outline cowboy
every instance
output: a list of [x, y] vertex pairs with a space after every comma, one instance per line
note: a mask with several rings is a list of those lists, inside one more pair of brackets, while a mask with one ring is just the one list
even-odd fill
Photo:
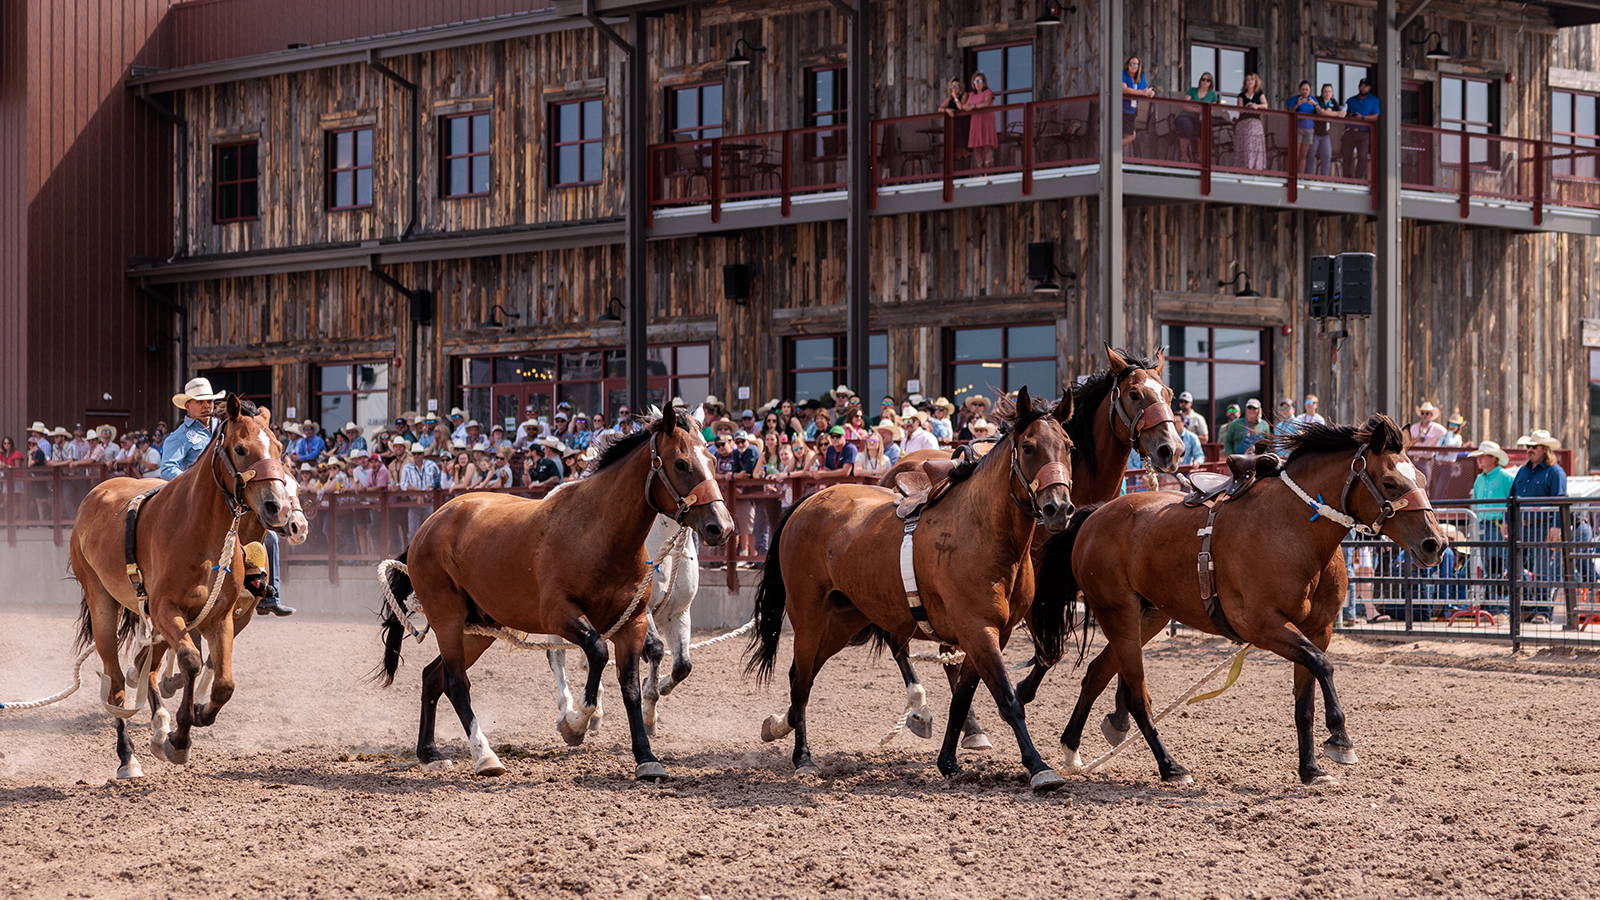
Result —
[[906, 436], [900, 446], [901, 456], [922, 450], [938, 450], [938, 439], [925, 427], [930, 417], [926, 413], [915, 409], [908, 404], [902, 410]]
[[[1464, 440], [1461, 431], [1465, 421], [1463, 416], [1458, 409], [1446, 423], [1447, 434], [1441, 439], [1440, 445], [1446, 447], [1463, 447]], [[1439, 459], [1447, 459], [1452, 460], [1461, 458], [1461, 454], [1454, 454], [1442, 453], [1437, 455]]]
[[512, 446], [518, 453], [527, 452], [541, 435], [541, 424], [538, 420], [531, 418], [522, 422], [519, 427], [519, 433]]
[[[1418, 421], [1408, 426], [1406, 430], [1412, 440], [1413, 447], [1427, 447], [1440, 446], [1446, 434], [1446, 429], [1435, 420], [1438, 410], [1431, 402], [1425, 400], [1417, 409]], [[1408, 454], [1414, 458], [1434, 458], [1433, 454], [1412, 452], [1408, 448]]]
[[362, 435], [362, 427], [351, 421], [346, 424], [341, 432], [348, 437], [348, 445], [351, 450], [370, 450], [367, 441]]
[[875, 428], [879, 436], [885, 454], [889, 459], [891, 466], [897, 464], [901, 454], [899, 445], [905, 438], [905, 431], [896, 423], [893, 411], [885, 411], [885, 415], [880, 418], [880, 423]]
[[77, 460], [87, 460], [91, 449], [85, 435], [85, 430], [83, 424], [76, 424], [73, 429], [70, 442], [72, 446]]
[[[1548, 430], [1536, 429], [1518, 439], [1517, 445], [1528, 449], [1528, 460], [1517, 472], [1513, 479], [1512, 496], [1523, 498], [1559, 497], [1567, 494], [1566, 474], [1553, 457], [1553, 451], [1561, 447]], [[1552, 509], [1525, 511], [1521, 533], [1524, 540], [1557, 542], [1562, 540], [1556, 512]], [[1557, 551], [1553, 547], [1528, 550], [1538, 580], [1555, 580], [1557, 573], [1556, 561]], [[1539, 625], [1541, 616], [1532, 620]]]
[[451, 434], [452, 442], [466, 443], [466, 416], [465, 411], [458, 407], [453, 407], [449, 412], [447, 420], [452, 430]]
[[1193, 408], [1193, 394], [1188, 391], [1182, 391], [1178, 396], [1178, 417], [1186, 431], [1194, 433], [1202, 444], [1209, 439], [1209, 428], [1206, 418]]
[[[438, 464], [428, 457], [428, 449], [419, 443], [410, 447], [407, 459], [401, 470], [398, 487], [403, 490], [416, 491], [433, 490], [442, 486], [442, 474]], [[415, 535], [421, 524], [433, 510], [431, 503], [424, 503], [407, 510], [407, 543]]]
[[473, 419], [467, 421], [465, 425], [466, 435], [465, 443], [467, 447], [474, 450], [483, 449], [488, 449], [489, 443], [487, 436], [483, 434], [481, 425], [477, 420]]
[[160, 477], [170, 481], [197, 461], [212, 438], [212, 423], [210, 415], [213, 401], [226, 395], [214, 390], [206, 377], [196, 377], [186, 384], [183, 391], [172, 398], [173, 404], [186, 412], [185, 420], [169, 434], [163, 444]]
[[298, 443], [300, 448], [295, 451], [295, 457], [303, 461], [319, 461], [327, 449], [327, 444], [319, 432], [320, 427], [317, 422], [308, 419], [300, 423], [304, 436]]
[[552, 489], [562, 481], [564, 474], [559, 457], [564, 454], [565, 448], [561, 441], [556, 438], [547, 436], [539, 439], [535, 442], [542, 450], [542, 457], [535, 462], [531, 460], [524, 463], [525, 471], [525, 481], [530, 488]]
[[[1472, 488], [1472, 499], [1477, 500], [1503, 500], [1511, 495], [1515, 476], [1506, 468], [1510, 463], [1509, 456], [1496, 441], [1484, 440], [1466, 457], [1475, 459], [1478, 474]], [[1480, 531], [1480, 539], [1487, 543], [1498, 544], [1503, 541], [1503, 528], [1504, 506], [1493, 505], [1476, 507]], [[1496, 579], [1503, 577], [1506, 551], [1499, 547], [1491, 547], [1485, 555], [1487, 567], [1485, 577]], [[1498, 599], [1504, 599], [1504, 592], [1495, 592]]]
[[941, 444], [947, 444], [954, 439], [954, 432], [953, 423], [949, 417], [955, 412], [955, 405], [945, 397], [940, 397], [933, 401], [930, 407], [930, 418], [926, 424], [929, 431], [933, 433]]
[[734, 474], [755, 475], [759, 462], [759, 453], [753, 442], [752, 436], [746, 430], [739, 430], [732, 438], [735, 461], [733, 470]]
[[501, 449], [511, 448], [511, 442], [506, 440], [504, 435], [505, 431], [502, 425], [496, 424], [491, 427], [487, 443], [488, 450], [493, 453], [498, 453]]

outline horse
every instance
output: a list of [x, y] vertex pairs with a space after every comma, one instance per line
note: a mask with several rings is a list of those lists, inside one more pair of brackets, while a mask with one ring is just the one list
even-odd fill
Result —
[[1310, 785], [1335, 781], [1318, 766], [1313, 738], [1315, 683], [1321, 687], [1329, 739], [1323, 744], [1326, 757], [1347, 766], [1358, 761], [1335, 690], [1327, 649], [1344, 597], [1326, 589], [1328, 566], [1341, 563], [1340, 543], [1351, 529], [1385, 536], [1406, 549], [1420, 566], [1437, 565], [1448, 543], [1428, 500], [1423, 477], [1407, 457], [1401, 428], [1380, 413], [1359, 426], [1308, 425], [1276, 441], [1289, 454], [1277, 476], [1264, 479], [1242, 496], [1206, 507], [1187, 507], [1178, 493], [1134, 493], [1076, 513], [1065, 531], [1046, 542], [1031, 624], [1043, 663], [1059, 660], [1079, 589], [1108, 642], [1086, 669], [1079, 698], [1060, 740], [1072, 768], [1082, 767], [1078, 749], [1091, 706], [1115, 672], [1128, 709], [1153, 753], [1164, 782], [1190, 783], [1193, 776], [1168, 753], [1151, 721], [1141, 648], [1170, 617], [1198, 630], [1262, 647], [1296, 664], [1293, 691], [1301, 782]]
[[[733, 522], [717, 487], [705, 442], [686, 414], [673, 409], [633, 433], [608, 443], [595, 462], [590, 476], [539, 501], [491, 493], [470, 493], [451, 500], [428, 518], [385, 577], [388, 593], [402, 600], [414, 591], [432, 628], [440, 654], [423, 670], [417, 756], [424, 765], [445, 760], [435, 744], [435, 719], [439, 696], [447, 694], [467, 735], [476, 775], [495, 776], [505, 772], [472, 711], [467, 671], [495, 639], [466, 631], [469, 624], [559, 636], [583, 649], [589, 671], [579, 707], [563, 712], [557, 728], [569, 745], [581, 743], [599, 702], [600, 677], [608, 660], [607, 639], [617, 652], [617, 676], [628, 718], [637, 779], [663, 779], [667, 773], [651, 751], [643, 719], [638, 665], [646, 642], [645, 595], [652, 573], [644, 547], [658, 512], [692, 528], [708, 545], [719, 546], [732, 534]], [[405, 625], [390, 607], [382, 625], [385, 648], [379, 676], [385, 687], [393, 682]]]
[[1072, 411], [1070, 394], [1052, 409], [1035, 405], [1024, 387], [1014, 404], [1003, 399], [998, 411], [1013, 420], [1010, 431], [985, 458], [956, 469], [939, 499], [901, 521], [894, 492], [875, 485], [833, 485], [803, 499], [785, 512], [774, 535], [756, 598], [755, 625], [746, 667], [763, 683], [771, 678], [786, 611], [794, 632], [794, 661], [790, 670], [790, 704], [786, 716], [769, 716], [760, 729], [765, 742], [795, 734], [793, 761], [797, 775], [818, 772], [808, 746], [805, 711], [819, 667], [871, 625], [881, 643], [901, 651], [914, 638], [958, 645], [967, 654], [952, 696], [950, 721], [937, 763], [945, 776], [960, 774], [955, 744], [980, 677], [990, 689], [1004, 718], [1013, 728], [1034, 790], [1051, 790], [1064, 782], [1034, 749], [1000, 653], [1025, 613], [1033, 592], [1032, 541], [1036, 524], [1060, 531], [1071, 515], [1069, 440], [1063, 428]]
[[[98, 484], [78, 507], [69, 548], [71, 569], [83, 592], [77, 647], [94, 644], [102, 662], [101, 700], [116, 718], [118, 779], [143, 776], [124, 722], [139, 709], [125, 707], [126, 680], [118, 658], [119, 647], [131, 641], [143, 618], [154, 632], [149, 645], [139, 654], [140, 694], [148, 693], [152, 719], [151, 754], [177, 764], [188, 762], [191, 726], [209, 727], [236, 687], [231, 669], [233, 639], [254, 616], [256, 600], [241, 589], [245, 573], [242, 547], [268, 528], [284, 534], [291, 544], [303, 543], [309, 533], [294, 481], [281, 464], [282, 447], [269, 430], [271, 412], [229, 393], [224, 418], [197, 462], [141, 502], [136, 524], [136, 566], [128, 563], [129, 502], [151, 490], [151, 480], [119, 477]], [[184, 690], [175, 721], [162, 704], [155, 682], [165, 650], [174, 648]], [[210, 683], [205, 704], [196, 705], [197, 679], [202, 673], [202, 656], [193, 638], [198, 633], [210, 651], [204, 667]]]
[[[1178, 470], [1183, 452], [1180, 428], [1171, 410], [1172, 391], [1162, 380], [1166, 358], [1160, 349], [1149, 359], [1104, 344], [1107, 368], [1070, 387], [1075, 409], [1065, 428], [1072, 441], [1072, 502], [1077, 508], [1109, 500], [1119, 495], [1130, 452], [1137, 448], [1149, 467], [1165, 474]], [[925, 691], [905, 651], [893, 655], [906, 686], [908, 707], [907, 729], [923, 739], [932, 734], [932, 716], [927, 707]], [[949, 451], [931, 450], [910, 453], [890, 469], [878, 483], [893, 489], [900, 474], [919, 469], [924, 461], [950, 459]], [[986, 750], [993, 746], [971, 709], [963, 726], [962, 749]], [[1017, 687], [1022, 703], [1030, 702], [1044, 673], [1038, 669]], [[1036, 567], [1045, 535], [1038, 534], [1034, 549]], [[957, 670], [948, 664], [945, 670], [953, 689]]]
[[[693, 667], [689, 656], [691, 636], [690, 606], [699, 588], [698, 551], [694, 540], [687, 535], [680, 541], [674, 539], [683, 527], [667, 517], [658, 515], [645, 541], [645, 548], [655, 572], [661, 577], [652, 579], [647, 609], [647, 633], [644, 656], [649, 666], [643, 689], [643, 716], [647, 734], [654, 738], [658, 702], [688, 677]], [[546, 650], [547, 662], [555, 678], [559, 712], [563, 717], [575, 707], [567, 681], [565, 669], [566, 650]], [[672, 645], [673, 665], [663, 678], [659, 668], [666, 652], [657, 621], [664, 622]], [[589, 727], [590, 732], [599, 730], [603, 708], [598, 702]], [[674, 540], [676, 547], [668, 547], [668, 540]], [[558, 490], [574, 482], [565, 482]]]

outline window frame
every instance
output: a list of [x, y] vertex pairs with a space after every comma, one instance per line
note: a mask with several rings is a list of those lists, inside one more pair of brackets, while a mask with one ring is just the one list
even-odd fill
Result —
[[[1055, 366], [1055, 384], [1051, 386], [1050, 393], [1038, 396], [1054, 398], [1066, 389], [1062, 383], [1062, 371], [1059, 356], [1059, 348], [1049, 356], [1011, 356], [1011, 329], [1020, 328], [1049, 327], [1052, 331], [1057, 331], [1057, 324], [1053, 319], [1004, 323], [945, 327], [941, 336], [942, 394], [955, 402], [959, 408], [964, 401], [956, 399], [960, 391], [955, 384], [955, 369], [960, 366], [995, 364], [1000, 372], [1000, 390], [1009, 392], [1021, 387], [1008, 384], [1010, 363], [1047, 361]], [[997, 357], [956, 360], [956, 334], [961, 332], [999, 330], [1001, 334], [1001, 355]], [[982, 394], [989, 390], [991, 386], [973, 384], [970, 391]]]
[[[1562, 88], [1552, 88], [1549, 115], [1551, 143], [1574, 148], [1587, 148], [1593, 151], [1591, 155], [1563, 160], [1551, 159], [1551, 173], [1566, 179], [1595, 180], [1600, 166], [1597, 161], [1600, 157], [1600, 93]], [[1576, 130], [1577, 116], [1577, 101], [1581, 98], [1589, 101], [1594, 105], [1595, 134]], [[1557, 95], [1564, 95], [1568, 98], [1570, 130], [1558, 131], [1555, 127], [1556, 119]]]
[[[1336, 97], [1342, 105], [1346, 103], [1349, 97], [1354, 96], [1359, 92], [1359, 81], [1363, 78], [1370, 80], [1372, 76], [1373, 63], [1350, 59], [1330, 58], [1317, 57], [1313, 69], [1314, 73], [1324, 65], [1338, 66], [1341, 75], [1335, 83]], [[1348, 94], [1344, 93], [1346, 76], [1344, 70], [1348, 68], [1358, 68], [1364, 70], [1364, 74], [1358, 77], [1356, 90]], [[1320, 94], [1320, 88], [1324, 80], [1318, 71], [1314, 86], [1314, 93]]]
[[[549, 186], [554, 187], [574, 187], [600, 184], [603, 180], [604, 164], [603, 152], [604, 126], [604, 97], [586, 97], [548, 103], [549, 131]], [[578, 148], [579, 179], [574, 181], [563, 181], [560, 177], [560, 149], [569, 146]], [[578, 137], [574, 140], [562, 140], [561, 125], [561, 109], [568, 106], [578, 106]], [[585, 146], [591, 144], [602, 145], [599, 172], [593, 173], [593, 178], [585, 178]], [[591, 137], [586, 134], [585, 104], [598, 104], [601, 111], [599, 133]]]
[[[1252, 47], [1207, 40], [1190, 40], [1188, 46], [1187, 63], [1190, 70], [1187, 80], [1190, 88], [1197, 88], [1199, 76], [1209, 70], [1214, 80], [1213, 89], [1219, 94], [1219, 100], [1222, 105], [1237, 105], [1237, 91], [1225, 91], [1221, 86], [1221, 65], [1219, 51], [1233, 51], [1242, 53], [1244, 57], [1243, 73], [1241, 75], [1240, 90], [1242, 90], [1244, 75], [1257, 70], [1259, 55], [1258, 50]], [[1195, 47], [1212, 51], [1212, 63], [1209, 69], [1196, 69], [1194, 65]], [[1141, 62], [1145, 61], [1145, 57], [1141, 57]]]
[[[392, 380], [392, 360], [379, 358], [342, 361], [314, 362], [311, 380], [312, 395], [309, 408], [331, 447], [332, 437], [346, 422], [340, 422], [330, 427], [324, 418], [323, 398], [333, 396], [349, 397], [349, 413], [345, 421], [355, 421], [364, 429], [368, 426], [356, 419], [356, 395], [384, 395], [384, 416], [381, 422], [372, 424], [385, 424], [389, 421], [393, 387]], [[363, 366], [380, 367], [384, 370], [384, 387], [380, 390], [362, 390], [357, 386], [356, 369]], [[344, 368], [350, 370], [351, 389], [329, 391], [322, 388], [323, 382], [322, 371], [330, 368]]]
[[[1498, 80], [1493, 78], [1449, 74], [1440, 76], [1438, 88], [1438, 127], [1442, 131], [1483, 135], [1468, 139], [1469, 167], [1484, 171], [1500, 171], [1499, 160], [1491, 157], [1490, 147], [1500, 145], [1491, 138], [1500, 134], [1500, 97]], [[1487, 85], [1487, 109], [1490, 119], [1483, 121], [1466, 119], [1466, 86], [1469, 82]], [[1462, 83], [1462, 118], [1450, 119], [1445, 118], [1443, 103], [1448, 83], [1454, 81]], [[1441, 164], [1445, 166], [1460, 166], [1459, 148], [1451, 149], [1451, 142], [1441, 142]], [[1480, 126], [1487, 130], [1473, 131], [1468, 126]]]
[[[971, 80], [980, 70], [976, 64], [980, 52], [1000, 51], [1002, 55], [1001, 77], [1003, 81], [998, 90], [993, 75], [985, 70], [988, 87], [995, 95], [994, 106], [1031, 102], [1038, 88], [1032, 63], [1036, 63], [1034, 40], [1000, 42], [965, 48], [965, 74], [964, 89], [970, 90]], [[1014, 88], [1005, 83], [1009, 69], [1009, 51], [1019, 47], [1028, 47], [1030, 53], [1029, 84], [1028, 88]], [[1027, 100], [1009, 100], [1010, 94], [1029, 93]]]
[[[784, 377], [784, 395], [798, 403], [802, 401], [796, 391], [796, 375], [831, 371], [831, 387], [840, 384], [848, 384], [847, 334], [843, 332], [789, 335], [784, 338], [783, 351]], [[873, 389], [873, 373], [882, 371], [884, 388], [873, 400], [892, 393], [897, 395], [888, 380], [889, 344], [887, 330], [869, 331], [869, 384], [860, 396], [869, 397]], [[795, 349], [797, 341], [831, 339], [834, 343], [834, 365], [800, 368], [795, 365]], [[871, 338], [884, 337], [884, 350], [882, 363], [871, 363]], [[806, 398], [822, 400], [826, 398]]]
[[[493, 191], [494, 177], [492, 150], [493, 136], [492, 112], [486, 109], [472, 111], [440, 117], [439, 141], [440, 153], [440, 199], [460, 199], [489, 196]], [[451, 163], [458, 159], [467, 159], [468, 179], [467, 188], [471, 187], [472, 160], [479, 156], [487, 158], [488, 174], [488, 184], [485, 190], [451, 193]], [[469, 119], [467, 131], [467, 153], [451, 153], [451, 123], [459, 119]], [[489, 134], [487, 147], [480, 151], [472, 150], [472, 139], [473, 129], [471, 120], [480, 116], [485, 117], [488, 121]]]
[[[326, 161], [325, 208], [330, 212], [369, 209], [373, 206], [376, 186], [374, 169], [375, 147], [375, 129], [371, 124], [338, 129], [327, 130], [325, 144]], [[341, 205], [336, 202], [336, 179], [340, 172], [351, 172], [352, 200], [359, 200], [359, 177], [362, 170], [369, 172], [369, 197], [365, 203], [357, 202], [347, 205]], [[352, 166], [339, 168], [336, 144], [339, 136], [352, 135]], [[363, 131], [369, 132], [369, 159], [364, 165], [359, 162], [357, 151], [359, 140], [354, 136]]]
[[[213, 148], [213, 220], [215, 224], [223, 224], [259, 220], [261, 211], [260, 204], [260, 139], [215, 144]], [[241, 150], [246, 147], [255, 148], [255, 173], [250, 177], [224, 181], [222, 177], [224, 151]], [[249, 185], [254, 196], [254, 210], [253, 214], [228, 217], [221, 215], [224, 192], [231, 188], [235, 196], [236, 209], [243, 210], [243, 185]], [[242, 155], [236, 167], [242, 170]]]
[[[470, 418], [478, 418], [486, 433], [493, 424], [503, 424], [503, 417], [496, 417], [496, 397], [513, 394], [518, 397], [519, 416], [526, 416], [528, 401], [535, 393], [548, 396], [548, 412], [541, 412], [536, 406], [535, 415], [544, 415], [547, 423], [562, 399], [561, 385], [598, 384], [602, 408], [581, 410], [589, 415], [592, 429], [597, 431], [596, 420], [608, 424], [618, 404], [612, 402], [614, 395], [621, 393], [626, 404], [626, 374], [605, 375], [608, 354], [620, 354], [625, 367], [625, 348], [615, 345], [589, 347], [557, 348], [530, 348], [518, 351], [455, 356], [450, 364], [456, 384], [454, 393]], [[664, 390], [668, 398], [676, 395], [679, 378], [705, 378], [709, 389], [716, 360], [712, 341], [685, 341], [647, 345], [647, 351], [667, 350], [672, 358], [667, 374], [646, 376], [647, 395]], [[503, 358], [546, 356], [553, 358], [552, 378], [545, 380], [496, 381], [497, 361]], [[562, 378], [563, 356], [599, 354], [602, 375], [598, 378]], [[690, 347], [706, 349], [707, 373], [677, 373], [677, 351]], [[473, 391], [485, 391], [487, 398], [487, 420], [474, 413]], [[488, 361], [489, 381], [471, 381], [472, 363]]]
[[[221, 392], [231, 391], [244, 399], [250, 400], [258, 405], [277, 411], [274, 401], [273, 366], [239, 366], [237, 367], [223, 367], [199, 370], [196, 374], [209, 380], [213, 385], [214, 390]], [[269, 387], [266, 393], [255, 392], [245, 393], [240, 390], [239, 378], [247, 374], [257, 375], [265, 373]]]
[[[802, 143], [808, 161], [827, 161], [847, 158], [848, 94], [848, 64], [834, 64], [807, 68], [804, 73], [804, 94], [802, 120], [806, 128], [826, 128], [832, 130], [811, 132]], [[826, 71], [835, 73], [830, 102], [834, 105], [826, 110], [817, 110], [816, 105], [819, 97], [818, 76]], [[825, 117], [833, 121], [820, 122]]]
[[[1263, 405], [1263, 419], [1271, 422], [1276, 430], [1277, 423], [1271, 420], [1277, 398], [1273, 395], [1272, 328], [1249, 325], [1181, 320], [1161, 320], [1157, 322], [1158, 331], [1169, 327], [1191, 328], [1203, 328], [1207, 330], [1206, 344], [1210, 347], [1209, 356], [1187, 356], [1174, 354], [1169, 346], [1164, 357], [1168, 363], [1167, 380], [1171, 384], [1174, 364], [1195, 363], [1207, 366], [1207, 388], [1206, 401], [1211, 407], [1209, 411], [1195, 409], [1207, 417], [1210, 443], [1219, 443], [1220, 418], [1226, 407], [1219, 409], [1217, 405], [1215, 367], [1219, 365], [1255, 365], [1261, 368], [1261, 401]], [[1261, 337], [1261, 358], [1256, 360], [1216, 357], [1214, 333], [1219, 329], [1235, 331], [1257, 332]], [[1188, 389], [1186, 385], [1178, 391]]]
[[[726, 126], [726, 102], [727, 94], [725, 80], [709, 80], [700, 82], [666, 86], [666, 142], [692, 142], [704, 141], [723, 136]], [[691, 91], [694, 92], [696, 107], [696, 125], [686, 128], [675, 128], [680, 97]], [[713, 86], [719, 88], [723, 100], [716, 125], [707, 125], [704, 120], [704, 89]], [[705, 135], [706, 131], [716, 131], [715, 135]]]
[[1600, 474], [1600, 428], [1594, 424], [1600, 417], [1600, 347], [1587, 347], [1589, 367], [1589, 416], [1590, 426], [1588, 430], [1588, 461], [1587, 470], [1589, 474]]

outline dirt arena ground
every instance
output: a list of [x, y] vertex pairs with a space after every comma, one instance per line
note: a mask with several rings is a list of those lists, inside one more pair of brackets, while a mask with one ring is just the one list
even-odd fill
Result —
[[[141, 754], [147, 778], [115, 784], [112, 720], [99, 710], [92, 667], [83, 692], [49, 709], [0, 714], [0, 897], [587, 897], [674, 898], [869, 896], [874, 897], [1578, 897], [1600, 894], [1600, 758], [1596, 754], [1600, 664], [1562, 651], [1513, 657], [1498, 647], [1462, 645], [1337, 643], [1338, 677], [1361, 759], [1333, 788], [1302, 789], [1296, 778], [1287, 663], [1252, 653], [1240, 682], [1221, 698], [1182, 710], [1162, 725], [1171, 749], [1197, 776], [1193, 786], [1162, 786], [1142, 745], [1053, 795], [1032, 796], [1008, 733], [989, 754], [963, 753], [971, 777], [949, 784], [934, 769], [935, 745], [903, 734], [885, 748], [876, 743], [904, 704], [894, 665], [851, 650], [825, 669], [810, 713], [821, 778], [790, 776], [790, 740], [764, 746], [756, 735], [761, 718], [785, 705], [786, 687], [759, 688], [741, 676], [742, 642], [728, 642], [697, 654], [694, 677], [664, 703], [656, 748], [674, 779], [661, 787], [635, 783], [614, 681], [607, 689], [606, 724], [583, 748], [567, 749], [553, 729], [552, 679], [540, 654], [494, 650], [473, 670], [476, 708], [509, 769], [500, 779], [475, 779], [465, 758], [449, 773], [419, 772], [412, 757], [419, 672], [432, 647], [411, 645], [395, 689], [380, 690], [362, 680], [379, 655], [374, 624], [299, 618], [256, 622], [239, 639], [238, 692], [212, 729], [197, 731], [190, 766], [178, 768]], [[73, 621], [62, 613], [0, 611], [0, 700], [33, 699], [65, 686]], [[1222, 642], [1181, 637], [1154, 643], [1148, 657], [1158, 706], [1230, 652]], [[1052, 762], [1077, 675], [1059, 669], [1030, 711], [1035, 737]], [[465, 755], [461, 728], [442, 706], [441, 745]], [[930, 699], [943, 705], [948, 693], [930, 677]], [[1086, 740], [1086, 757], [1105, 749], [1097, 732]], [[985, 700], [985, 724], [1001, 724]]]

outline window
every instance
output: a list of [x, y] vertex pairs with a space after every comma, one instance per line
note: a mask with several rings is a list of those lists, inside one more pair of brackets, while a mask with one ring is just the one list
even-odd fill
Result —
[[324, 434], [331, 436], [351, 421], [364, 428], [388, 423], [388, 363], [379, 362], [319, 366], [317, 372], [314, 405], [317, 411], [317, 420]]
[[680, 397], [691, 410], [700, 404], [710, 393], [710, 344], [700, 343], [649, 348], [647, 354], [648, 402], [664, 409], [672, 397]]
[[281, 411], [273, 407], [272, 390], [272, 369], [268, 367], [246, 368], [201, 370], [198, 374], [209, 379], [214, 391], [234, 393], [261, 406], [272, 408], [275, 421], [282, 418]]
[[551, 184], [556, 185], [594, 184], [600, 182], [602, 170], [602, 100], [592, 99], [552, 105], [550, 111], [551, 133]]
[[[836, 334], [790, 338], [786, 343], [787, 395], [798, 403], [813, 399], [825, 400], [829, 392], [839, 384], [848, 384], [847, 369], [846, 335]], [[862, 397], [881, 398], [889, 393], [887, 366], [887, 335], [883, 332], [868, 335], [869, 382]]]
[[1400, 97], [1401, 107], [1401, 125], [1431, 126], [1433, 118], [1432, 84], [1426, 81], [1412, 80], [1403, 80]]
[[[1020, 104], [1033, 101], [1033, 47], [1031, 43], [1013, 44], [981, 47], [968, 51], [967, 85], [970, 89], [972, 76], [980, 72], [984, 74], [989, 87], [995, 94], [994, 105]], [[1023, 120], [1023, 110], [1012, 110], [1003, 114], [1004, 118], [999, 124], [1002, 131], [1020, 127]]]
[[1161, 343], [1168, 348], [1168, 385], [1175, 394], [1189, 391], [1194, 397], [1193, 408], [1208, 419], [1212, 440], [1217, 438], [1222, 416], [1229, 404], [1238, 404], [1242, 412], [1245, 402], [1253, 398], [1261, 400], [1264, 412], [1273, 409], [1273, 400], [1266, 395], [1268, 376], [1266, 360], [1268, 348], [1266, 332], [1260, 329], [1245, 329], [1189, 324], [1162, 324]]
[[[462, 358], [461, 363], [462, 407], [487, 430], [494, 422], [513, 428], [528, 417], [541, 417], [549, 422], [558, 402], [569, 402], [574, 415], [580, 411], [591, 416], [591, 423], [604, 420], [627, 402], [626, 353], [619, 348], [599, 348], [559, 352], [531, 352], [517, 355]], [[681, 396], [692, 409], [710, 393], [710, 344], [702, 343], [653, 347], [647, 350], [647, 392], [650, 402], [662, 407], [673, 396]]]
[[[1447, 130], [1484, 134], [1489, 134], [1498, 132], [1494, 82], [1487, 79], [1472, 79], [1454, 76], [1442, 76], [1440, 80], [1440, 128]], [[1470, 165], [1491, 165], [1490, 142], [1484, 139], [1470, 139], [1468, 143], [1469, 161]], [[1460, 163], [1460, 142], [1446, 139], [1441, 142], [1441, 161], [1447, 165]]]
[[1359, 81], [1370, 76], [1368, 64], [1331, 60], [1318, 60], [1316, 66], [1316, 82], [1314, 91], [1320, 94], [1321, 84], [1332, 84], [1337, 97], [1342, 103], [1359, 94]]
[[668, 104], [669, 140], [676, 141], [705, 140], [722, 136], [723, 112], [723, 84], [718, 82], [681, 87], [669, 88], [668, 93]]
[[975, 393], [992, 397], [1027, 386], [1033, 395], [1044, 398], [1057, 397], [1061, 391], [1057, 368], [1056, 327], [1052, 324], [946, 330], [945, 335], [945, 394], [960, 407], [966, 396]]
[[485, 112], [444, 118], [442, 138], [442, 197], [486, 196], [490, 189], [490, 115]]
[[[806, 72], [805, 125], [809, 127], [842, 126], [847, 123], [847, 68], [842, 66], [811, 69]], [[813, 133], [805, 145], [811, 159], [827, 159], [843, 157], [846, 152], [846, 134], [842, 128]]]
[[255, 219], [259, 217], [258, 194], [258, 142], [216, 146], [215, 151], [215, 221], [219, 223]]
[[[1190, 48], [1189, 86], [1198, 88], [1201, 75], [1208, 72], [1213, 74], [1215, 87], [1224, 104], [1237, 104], [1237, 96], [1243, 89], [1244, 75], [1256, 68], [1256, 54], [1254, 50], [1239, 47], [1205, 43], [1191, 43]], [[1147, 70], [1149, 60], [1141, 59]]]
[[1600, 473], [1600, 349], [1589, 348], [1589, 402], [1588, 406], [1589, 420], [1588, 438], [1589, 458], [1589, 472]]
[[373, 175], [372, 128], [355, 129], [329, 132], [327, 136], [328, 181], [327, 186], [327, 209], [334, 210], [362, 208], [372, 205]]
[[[1559, 144], [1593, 148], [1600, 145], [1600, 96], [1566, 91], [1553, 91], [1552, 96], [1552, 142]], [[1571, 158], [1560, 158], [1565, 151], [1557, 151], [1551, 163], [1554, 174], [1594, 178], [1596, 174], [1595, 158], [1593, 152]]]

